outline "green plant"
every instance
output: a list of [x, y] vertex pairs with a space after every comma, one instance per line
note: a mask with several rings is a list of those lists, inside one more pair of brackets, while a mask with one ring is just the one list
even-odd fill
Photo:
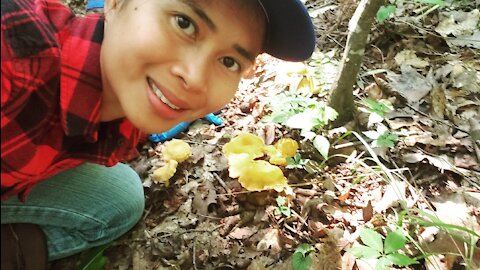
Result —
[[306, 162], [307, 164], [308, 159], [302, 159], [300, 153], [296, 153], [293, 157], [288, 157], [286, 158], [287, 162], [287, 164], [286, 168], [289, 169], [296, 169], [294, 168], [300, 169], [304, 169], [305, 167]]
[[[472, 230], [465, 227], [447, 223], [443, 222], [437, 217], [422, 210], [418, 209], [410, 209], [404, 210], [399, 214], [399, 220], [398, 224], [401, 225], [406, 221], [411, 224], [420, 225], [426, 227], [434, 226], [438, 228], [447, 230], [448, 232], [453, 233], [460, 231], [464, 232], [474, 237], [480, 238], [480, 234], [479, 234]], [[415, 213], [422, 216], [418, 216], [414, 215]]]
[[372, 147], [385, 148], [393, 148], [398, 140], [398, 135], [389, 131], [386, 127], [382, 125], [378, 125], [376, 131], [367, 131], [363, 132], [368, 138], [373, 139], [372, 143]]
[[296, 249], [293, 255], [292, 256], [292, 266], [293, 270], [305, 270], [309, 269], [312, 263], [312, 259], [310, 258], [309, 254], [315, 250], [312, 246], [308, 244], [302, 243]]
[[316, 102], [315, 100], [309, 97], [303, 96], [297, 93], [293, 92], [283, 92], [278, 95], [272, 98], [268, 105], [271, 113], [263, 118], [262, 121], [269, 122], [278, 123], [282, 124], [286, 122], [292, 116], [302, 112], [307, 108], [314, 106]]
[[[476, 249], [476, 243], [480, 237], [480, 234], [468, 228], [461, 226], [444, 222], [434, 215], [419, 209], [414, 208], [401, 211], [398, 218], [398, 226], [403, 226], [404, 223], [407, 223], [415, 228], [418, 227], [435, 227], [445, 231], [454, 239], [456, 239], [463, 243], [465, 250], [465, 255], [458, 251], [458, 255], [462, 256], [466, 264], [469, 265], [473, 260], [474, 253]], [[417, 248], [422, 252], [422, 256], [418, 256], [425, 258], [431, 255], [436, 255], [423, 250], [420, 246], [416, 245]], [[470, 270], [474, 268], [466, 268]]]
[[290, 207], [286, 205], [286, 201], [285, 197], [280, 196], [276, 198], [277, 206], [275, 209], [275, 214], [278, 215], [282, 214], [283, 215], [287, 217], [290, 217], [291, 215], [291, 211]]
[[382, 235], [371, 229], [362, 229], [360, 232], [360, 237], [364, 245], [353, 247], [348, 251], [358, 258], [373, 259], [378, 259], [375, 269], [378, 270], [389, 269], [388, 266], [395, 265], [402, 267], [417, 263], [418, 261], [398, 252], [406, 245], [407, 239], [405, 235], [401, 229], [389, 232], [383, 242]]
[[381, 6], [378, 11], [376, 15], [376, 18], [379, 23], [383, 23], [384, 21], [388, 19], [394, 14], [396, 10], [396, 6], [394, 5], [387, 5], [385, 6]]
[[[397, 7], [396, 2], [395, 0], [393, 4], [383, 6], [382, 5], [378, 11], [377, 10], [376, 18], [379, 23], [382, 23], [394, 15]], [[445, 4], [444, 0], [413, 0], [416, 2], [423, 4], [427, 4], [437, 6], [442, 6]]]
[[[320, 101], [294, 93], [287, 92], [279, 95], [272, 100], [269, 105], [271, 113], [262, 119], [262, 121], [266, 121], [283, 124], [292, 129], [301, 129], [301, 136], [312, 141], [315, 147], [326, 160], [328, 157], [328, 151], [330, 144], [328, 140], [323, 136], [316, 133], [320, 128], [325, 126], [331, 121], [335, 120], [338, 115], [338, 113], [324, 102]], [[289, 165], [299, 167], [295, 160], [290, 160]]]
[[324, 102], [318, 101], [313, 98], [308, 97], [292, 92], [284, 92], [273, 98], [269, 105], [271, 113], [263, 118], [262, 121], [284, 124], [291, 128], [299, 129], [309, 131], [313, 131], [324, 126], [337, 117], [337, 112], [331, 108], [327, 106]]
[[96, 247], [91, 249], [87, 251], [82, 259], [80, 265], [75, 269], [78, 270], [101, 270], [108, 261], [107, 257], [103, 255], [103, 252], [113, 243], [107, 243], [107, 244]]
[[285, 125], [291, 128], [297, 129], [301, 129], [303, 133], [306, 131], [315, 131], [325, 126], [331, 121], [335, 120], [338, 115], [336, 111], [328, 106], [323, 102], [319, 101], [295, 115], [291, 116], [285, 123]]
[[314, 52], [308, 63], [308, 65], [313, 71], [315, 82], [319, 85], [316, 87], [320, 88], [320, 92], [316, 95], [320, 97], [328, 95], [333, 84], [337, 73], [339, 64], [335, 57], [336, 52], [337, 51], [333, 50], [328, 52]]
[[385, 114], [393, 110], [393, 106], [390, 101], [386, 100], [376, 100], [368, 98], [361, 100], [361, 104], [365, 107], [360, 107], [359, 110], [369, 113], [368, 125], [366, 125], [370, 127], [374, 124], [382, 122], [385, 117]]

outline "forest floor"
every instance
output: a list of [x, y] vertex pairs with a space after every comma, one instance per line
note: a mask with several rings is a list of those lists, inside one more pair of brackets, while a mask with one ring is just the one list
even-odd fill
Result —
[[[216, 126], [202, 119], [194, 122], [187, 131], [176, 137], [191, 145], [193, 155], [179, 165], [174, 176], [167, 182], [152, 181], [153, 172], [166, 163], [162, 154], [166, 143], [148, 143], [140, 148], [142, 156], [129, 164], [141, 175], [145, 185], [146, 209], [140, 222], [126, 235], [105, 249], [103, 256], [109, 259], [103, 269], [130, 269], [139, 270], [162, 269], [375, 269], [456, 269], [479, 269], [480, 265], [480, 58], [479, 3], [474, 1], [448, 1], [444, 7], [408, 1], [397, 1], [395, 15], [382, 24], [374, 23], [354, 93], [358, 111], [355, 121], [341, 128], [329, 128], [325, 107], [329, 91], [339, 67], [348, 32], [348, 24], [358, 2], [354, 0], [306, 0], [317, 31], [317, 51], [311, 60], [303, 64], [286, 63], [266, 55], [259, 56], [254, 72], [242, 82], [234, 100], [218, 113], [224, 124]], [[298, 155], [285, 166], [280, 166], [289, 186], [282, 191], [247, 191], [236, 178], [229, 177], [229, 164], [222, 147], [243, 131], [257, 135], [268, 145], [274, 144], [281, 138], [292, 138], [299, 143]], [[54, 269], [73, 269], [88, 256], [84, 253], [55, 262]], [[67, 2], [78, 14], [84, 14], [83, 1]], [[321, 108], [313, 118], [308, 113], [312, 107]], [[299, 127], [315, 132], [310, 139]]]

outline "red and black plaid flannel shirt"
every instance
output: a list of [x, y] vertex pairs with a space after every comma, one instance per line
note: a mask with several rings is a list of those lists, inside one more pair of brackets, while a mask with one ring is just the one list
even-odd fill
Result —
[[57, 0], [1, 0], [1, 197], [2, 201], [16, 194], [23, 200], [34, 184], [59, 172], [79, 165], [85, 162], [90, 162], [113, 166], [119, 161], [131, 159], [138, 155], [136, 146], [142, 135], [128, 120], [122, 119], [110, 122], [100, 122], [99, 113], [101, 102], [101, 80], [99, 59], [101, 43], [103, 38], [103, 17], [99, 15], [91, 15], [84, 17], [75, 17], [70, 10]]

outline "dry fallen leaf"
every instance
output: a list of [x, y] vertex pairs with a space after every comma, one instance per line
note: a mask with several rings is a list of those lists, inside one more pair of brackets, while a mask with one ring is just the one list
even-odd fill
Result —
[[414, 104], [418, 102], [425, 96], [429, 93], [432, 87], [425, 77], [409, 65], [401, 65], [401, 75], [396, 74], [392, 72], [388, 72], [387, 76], [390, 81], [394, 91], [398, 92], [402, 96], [411, 104]]
[[369, 199], [367, 206], [362, 209], [362, 213], [363, 219], [364, 222], [368, 222], [373, 216], [373, 209], [371, 201]]
[[419, 58], [415, 53], [415, 51], [411, 50], [404, 50], [400, 52], [394, 58], [397, 65], [400, 66], [404, 64], [409, 65], [413, 67], [420, 68], [424, 68], [428, 66], [429, 64], [428, 62], [424, 60]]
[[[480, 49], [480, 32], [478, 29], [478, 23], [480, 19], [480, 12], [477, 8], [469, 12], [459, 11], [454, 10], [446, 12], [440, 12], [441, 19], [438, 25], [435, 29], [438, 33], [447, 38], [446, 41], [451, 46], [466, 46], [478, 49]], [[457, 37], [455, 38], [451, 38], [450, 35]]]
[[192, 203], [192, 207], [195, 211], [195, 212], [205, 216], [209, 214], [209, 206], [217, 204], [217, 195], [216, 190], [214, 186], [211, 181], [203, 181], [203, 185], [198, 186], [198, 188], [194, 191], [195, 195]]
[[229, 233], [228, 235], [229, 237], [234, 239], [241, 240], [245, 239], [251, 236], [255, 233], [257, 232], [257, 230], [256, 228], [244, 227], [242, 228], [236, 228]]
[[405, 200], [406, 190], [406, 183], [402, 181], [393, 180], [395, 181], [390, 182], [386, 188], [385, 192], [381, 200], [375, 204], [374, 208], [376, 213], [381, 213], [391, 207], [395, 207], [402, 203], [406, 204], [406, 198]]
[[431, 97], [432, 109], [432, 113], [435, 117], [439, 119], [443, 119], [446, 106], [446, 102], [445, 89], [432, 80], [429, 81], [433, 84], [433, 86], [432, 90], [430, 93]]
[[266, 232], [262, 238], [258, 243], [257, 246], [257, 250], [262, 251], [269, 251], [273, 253], [277, 253], [281, 251], [282, 249], [280, 242], [280, 238], [279, 235], [280, 233], [278, 229], [274, 229], [270, 228], [265, 230], [267, 231]]

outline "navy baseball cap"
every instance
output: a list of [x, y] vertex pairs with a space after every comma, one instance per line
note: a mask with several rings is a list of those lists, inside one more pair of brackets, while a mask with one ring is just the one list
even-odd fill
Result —
[[299, 0], [258, 0], [265, 13], [267, 22], [266, 31], [265, 52], [279, 59], [290, 61], [303, 61], [309, 58], [312, 54], [315, 47], [315, 34], [312, 21], [304, 4]]

